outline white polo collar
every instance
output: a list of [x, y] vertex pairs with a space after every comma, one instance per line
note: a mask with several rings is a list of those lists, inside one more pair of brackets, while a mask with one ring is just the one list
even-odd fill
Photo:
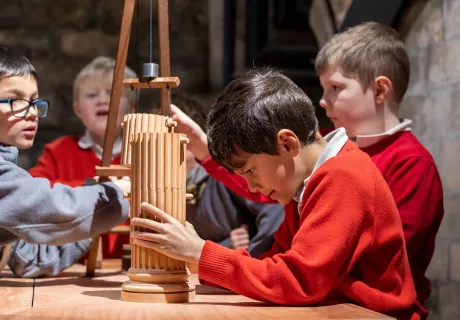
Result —
[[304, 184], [294, 199], [295, 201], [299, 202], [298, 207], [298, 211], [300, 215], [301, 201], [305, 187], [309, 179], [318, 168], [328, 160], [336, 156], [340, 151], [348, 140], [348, 137], [344, 128], [338, 128], [325, 136], [324, 139], [328, 142], [326, 146], [321, 153], [309, 177], [304, 180]]
[[[78, 144], [80, 148], [85, 149], [91, 149], [99, 159], [102, 159], [103, 148], [94, 141], [91, 136], [88, 130], [85, 130], [85, 134], [79, 139]], [[112, 154], [112, 160], [121, 154], [122, 146], [122, 141], [121, 137], [117, 137], [117, 138], [114, 143]]]
[[412, 120], [407, 119], [403, 119], [401, 123], [397, 125], [385, 132], [380, 134], [370, 135], [359, 135], [357, 136], [355, 141], [356, 145], [360, 148], [365, 148], [370, 146], [385, 139], [386, 138], [398, 132], [405, 131], [411, 131], [411, 128]]

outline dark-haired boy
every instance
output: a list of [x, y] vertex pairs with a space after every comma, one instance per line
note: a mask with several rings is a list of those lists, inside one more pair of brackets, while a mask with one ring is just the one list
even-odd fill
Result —
[[271, 250], [257, 259], [250, 257], [244, 249], [232, 250], [204, 240], [159, 209], [145, 203], [141, 206], [164, 222], [159, 223], [152, 220], [136, 218], [131, 222], [134, 226], [152, 229], [156, 233], [142, 232], [133, 233], [135, 243], [151, 248], [177, 259], [198, 263], [198, 273], [200, 278], [258, 300], [287, 305], [313, 305], [329, 300], [340, 302], [352, 302], [370, 309], [402, 318], [418, 319], [420, 310], [416, 302], [416, 296], [406, 252], [400, 218], [390, 191], [384, 179], [369, 157], [348, 140], [344, 129], [335, 130], [324, 139], [319, 135], [313, 106], [305, 93], [286, 77], [274, 71], [255, 71], [232, 81], [214, 104], [208, 117], [207, 131], [210, 154], [216, 162], [245, 179], [251, 192], [259, 192], [285, 205], [285, 220], [275, 235], [275, 242]]
[[[187, 221], [191, 223], [198, 234], [201, 238], [215, 242], [232, 249], [245, 248], [252, 256], [256, 257], [270, 249], [274, 241], [273, 235], [279, 227], [284, 218], [284, 207], [278, 204], [257, 203], [243, 198], [234, 193], [208, 174], [204, 168], [200, 166], [191, 152], [187, 149], [187, 192], [194, 194], [194, 199], [187, 202]], [[206, 114], [202, 105], [195, 100], [182, 94], [174, 94], [172, 100], [198, 125], [203, 129], [206, 121]]]
[[[385, 25], [374, 22], [367, 22], [349, 29], [332, 37], [319, 52], [316, 59], [316, 70], [324, 91], [320, 104], [337, 128], [344, 127], [349, 137], [354, 140], [357, 146], [369, 155], [382, 174], [389, 186], [400, 213], [409, 260], [419, 303], [423, 304], [431, 293], [431, 284], [425, 273], [434, 253], [436, 236], [444, 214], [442, 185], [436, 165], [431, 155], [411, 132], [412, 121], [398, 118], [399, 105], [408, 87], [410, 74], [410, 67], [408, 55], [404, 43], [397, 32]], [[225, 169], [219, 166], [209, 157], [205, 133], [199, 131], [194, 123], [178, 110], [177, 115], [183, 131], [187, 133], [190, 139], [189, 147], [210, 175], [222, 182], [233, 191], [249, 199], [262, 202], [272, 201], [260, 193], [249, 193], [245, 182], [229, 175]], [[426, 309], [423, 317], [427, 316]]]

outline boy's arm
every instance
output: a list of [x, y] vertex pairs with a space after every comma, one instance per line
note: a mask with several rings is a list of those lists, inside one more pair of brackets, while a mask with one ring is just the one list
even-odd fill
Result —
[[202, 128], [176, 106], [172, 104], [171, 107], [171, 112], [174, 118], [177, 122], [176, 132], [185, 133], [189, 139], [189, 143], [187, 147], [194, 155], [197, 160], [206, 170], [211, 176], [225, 185], [231, 190], [243, 197], [258, 202], [276, 203], [277, 202], [260, 193], [251, 193], [248, 188], [246, 180], [243, 177], [232, 174], [212, 160], [209, 154], [206, 135]]
[[253, 193], [249, 191], [246, 179], [244, 177], [230, 173], [228, 170], [217, 164], [210, 156], [200, 162], [201, 165], [212, 177], [221, 182], [228, 188], [232, 191], [241, 196], [252, 201], [266, 203], [278, 203], [277, 201], [273, 200], [269, 197], [259, 192]]
[[62, 183], [73, 187], [80, 186], [84, 185], [85, 181], [76, 179], [74, 180], [63, 180], [57, 178], [57, 162], [54, 156], [52, 149], [49, 145], [45, 145], [43, 153], [38, 160], [37, 165], [29, 170], [30, 175], [34, 177], [40, 177], [48, 179], [53, 186], [56, 183]]
[[[208, 241], [204, 244], [199, 263], [199, 278], [213, 283], [254, 299], [280, 304], [295, 305], [304, 305], [317, 303], [324, 299], [337, 283], [341, 281], [354, 264], [352, 257], [360, 238], [368, 239], [364, 246], [371, 245], [373, 228], [363, 228], [372, 224], [371, 208], [365, 206], [362, 199], [372, 197], [369, 192], [364, 191], [359, 188], [351, 189], [349, 185], [356, 185], [348, 176], [334, 177], [329, 174], [323, 178], [324, 184], [319, 185], [303, 207], [301, 218], [305, 218], [293, 239], [290, 249], [272, 256], [267, 255], [263, 260], [251, 258], [246, 250], [230, 250]], [[349, 190], [346, 197], [340, 196], [345, 189]]]
[[71, 243], [69, 243], [59, 246], [32, 244], [27, 243], [22, 240], [17, 241], [13, 244], [8, 262], [9, 267], [15, 275], [19, 277], [32, 278], [44, 276], [55, 276], [72, 265], [79, 260], [84, 253], [88, 250], [92, 242], [92, 238]]
[[437, 170], [434, 163], [422, 158], [414, 157], [398, 163], [389, 169], [386, 179], [394, 198], [400, 214], [409, 258], [414, 254], [418, 252], [428, 231], [436, 224], [438, 228], [443, 215], [443, 194], [441, 181]]
[[274, 235], [280, 226], [284, 219], [284, 207], [281, 205], [256, 203], [247, 201], [247, 205], [257, 214], [256, 222], [257, 232], [250, 240], [248, 251], [252, 257], [257, 257], [271, 249], [274, 243]]
[[0, 227], [29, 243], [58, 245], [70, 242], [91, 238], [125, 221], [129, 214], [129, 202], [123, 198], [123, 191], [111, 182], [103, 183], [98, 185], [72, 188], [61, 184], [56, 184], [52, 187], [47, 179], [39, 178], [33, 178], [24, 170], [15, 165], [0, 158], [0, 197], [1, 201], [0, 212]]
[[[209, 241], [204, 242], [185, 228], [182, 224], [162, 211], [148, 204], [142, 203], [141, 208], [150, 212], [163, 222], [162, 223], [146, 219], [135, 218], [130, 223], [135, 226], [154, 230], [157, 233], [135, 232], [132, 235], [135, 244], [154, 249], [171, 257], [189, 262], [199, 262], [198, 272], [200, 279], [213, 283], [254, 299], [280, 304], [293, 305], [304, 305], [318, 303], [341, 282], [354, 265], [361, 252], [372, 244], [374, 232], [375, 183], [366, 176], [357, 176], [352, 170], [344, 171], [336, 166], [328, 169], [318, 170], [309, 182], [310, 187], [316, 186], [309, 198], [305, 198], [300, 219], [301, 223], [287, 251], [270, 256], [273, 250], [261, 260], [250, 257], [249, 253], [243, 249], [231, 250]], [[402, 238], [389, 240], [395, 245], [386, 254], [394, 256], [392, 261], [395, 265], [383, 266], [389, 273], [402, 264], [401, 259], [406, 259]], [[292, 230], [286, 221], [292, 221], [292, 226], [297, 225], [297, 211], [291, 208], [286, 219], [275, 236], [282, 239], [290, 238], [279, 233]], [[388, 237], [401, 231], [396, 226], [395, 233], [389, 233]], [[284, 245], [278, 241], [274, 243], [279, 248]], [[343, 190], [348, 190], [347, 197], [343, 197]], [[382, 281], [388, 280], [383, 276]]]

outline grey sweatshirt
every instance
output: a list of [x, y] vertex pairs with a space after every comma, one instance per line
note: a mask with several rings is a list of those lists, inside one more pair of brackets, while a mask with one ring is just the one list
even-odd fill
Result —
[[126, 220], [129, 214], [129, 202], [123, 198], [123, 192], [117, 186], [110, 182], [102, 183], [97, 185], [74, 188], [58, 183], [52, 187], [47, 179], [30, 177], [29, 173], [16, 165], [18, 151], [15, 147], [0, 145], [0, 249], [7, 244], [16, 241], [13, 246], [8, 263], [13, 272], [20, 276], [34, 277], [44, 275], [54, 275], [74, 263], [90, 247], [92, 237], [104, 232]]
[[194, 200], [187, 202], [187, 209], [186, 218], [194, 227], [197, 233], [201, 238], [218, 243], [226, 247], [230, 247], [230, 232], [244, 224], [248, 225], [249, 229], [250, 242], [248, 250], [252, 257], [256, 257], [272, 248], [275, 233], [284, 219], [284, 206], [277, 204], [268, 204], [258, 203], [242, 198], [231, 191], [220, 182], [209, 176], [203, 167], [197, 165], [187, 176], [187, 192], [194, 194]]

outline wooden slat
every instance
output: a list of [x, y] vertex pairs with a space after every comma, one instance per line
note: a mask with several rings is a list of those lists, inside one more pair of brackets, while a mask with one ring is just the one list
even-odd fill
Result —
[[180, 79], [177, 77], [159, 77], [147, 82], [143, 81], [141, 81], [138, 79], [125, 79], [123, 82], [123, 87], [126, 88], [165, 88], [168, 86], [174, 88], [178, 87], [180, 83]]
[[96, 166], [96, 175], [99, 176], [112, 176], [119, 177], [130, 176], [131, 174], [131, 168], [122, 166], [120, 165], [112, 165], [109, 167]]
[[95, 237], [94, 236], [92, 245], [89, 251], [86, 273], [87, 278], [88, 277], [93, 277], [95, 274], [95, 272], [97, 264], [98, 257], [99, 247], [101, 241], [101, 237], [99, 235]]
[[[160, 62], [160, 77], [170, 77], [170, 56], [169, 33], [169, 21], [168, 4], [168, 0], [158, 0], [158, 34], [159, 40]], [[168, 109], [170, 89], [161, 89], [161, 114], [168, 115]]]
[[130, 232], [130, 227], [127, 225], [120, 225], [113, 228], [109, 231], [106, 233], [117, 234], [126, 234]]

